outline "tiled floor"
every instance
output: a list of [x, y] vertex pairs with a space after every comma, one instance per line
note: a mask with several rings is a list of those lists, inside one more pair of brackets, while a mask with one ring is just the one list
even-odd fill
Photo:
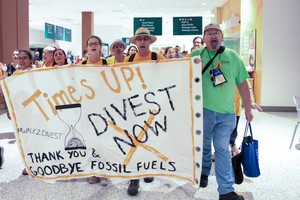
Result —
[[[127, 180], [113, 180], [109, 186], [103, 187], [98, 184], [92, 185], [88, 184], [85, 179], [81, 179], [53, 182], [45, 182], [21, 175], [23, 165], [18, 152], [18, 147], [14, 138], [11, 122], [7, 119], [5, 113], [0, 115], [0, 145], [5, 147], [5, 162], [0, 172], [0, 200], [9, 199], [15, 200], [19, 199], [70, 199], [74, 200], [81, 199], [165, 199], [183, 199], [214, 200], [218, 199], [217, 186], [214, 173], [209, 177], [209, 184], [207, 188], [203, 189], [194, 189], [191, 185], [181, 181], [171, 179], [159, 178], [155, 178], [153, 183], [147, 184], [141, 181], [140, 193], [135, 197], [128, 196], [126, 192], [127, 188]], [[254, 110], [254, 120], [252, 124], [254, 137], [259, 140], [259, 149], [261, 176], [257, 178], [245, 178], [244, 182], [240, 185], [235, 186], [237, 192], [244, 195], [246, 200], [279, 200], [300, 199], [300, 151], [296, 150], [294, 146], [299, 143], [300, 133], [299, 129], [292, 150], [288, 149], [297, 118], [297, 113], [259, 113]], [[241, 143], [245, 121], [244, 117], [241, 117], [239, 129], [239, 136], [237, 141]]]

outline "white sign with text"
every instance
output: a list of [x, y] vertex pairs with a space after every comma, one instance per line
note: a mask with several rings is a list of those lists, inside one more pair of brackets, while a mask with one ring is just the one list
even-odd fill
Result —
[[124, 63], [108, 67], [94, 66], [73, 66], [54, 68], [49, 68], [20, 71], [10, 77], [3, 80], [1, 84], [12, 120], [21, 155], [28, 172], [35, 178], [47, 180], [54, 180], [81, 177], [100, 176], [111, 178], [137, 178], [153, 176], [161, 176], [178, 178], [198, 186], [201, 169], [202, 153], [202, 97], [201, 64], [196, 64], [189, 58], [161, 61], [157, 63], [152, 61], [143, 63]]

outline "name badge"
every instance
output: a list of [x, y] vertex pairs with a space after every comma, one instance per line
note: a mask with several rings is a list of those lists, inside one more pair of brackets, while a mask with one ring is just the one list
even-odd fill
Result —
[[211, 77], [211, 81], [212, 81], [214, 87], [215, 87], [222, 84], [227, 82], [227, 79], [226, 78], [222, 72], [219, 68], [214, 69], [210, 70]]

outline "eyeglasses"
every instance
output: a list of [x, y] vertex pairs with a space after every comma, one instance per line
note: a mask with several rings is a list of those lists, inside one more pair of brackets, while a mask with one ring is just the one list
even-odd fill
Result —
[[194, 44], [198, 44], [202, 42], [194, 42]]
[[18, 57], [18, 60], [26, 60], [30, 58], [27, 56], [23, 56], [25, 57]]
[[139, 37], [135, 39], [140, 42], [142, 42], [144, 40], [146, 42], [152, 39], [148, 37]]
[[101, 44], [98, 42], [92, 42], [94, 43], [90, 42], [92, 43], [88, 43], [88, 46], [97, 46]]
[[206, 36], [211, 37], [219, 37], [220, 36], [220, 32], [215, 32], [217, 33], [207, 33]]

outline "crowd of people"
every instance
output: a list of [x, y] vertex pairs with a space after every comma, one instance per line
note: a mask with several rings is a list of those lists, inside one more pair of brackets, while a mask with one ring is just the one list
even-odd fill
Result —
[[[248, 80], [249, 75], [242, 61], [236, 52], [228, 48], [224, 48], [221, 44], [224, 38], [221, 28], [218, 24], [209, 24], [204, 29], [203, 39], [198, 36], [193, 39], [193, 46], [190, 52], [182, 52], [178, 44], [174, 47], [170, 46], [163, 48], [157, 53], [150, 51], [150, 45], [156, 41], [156, 36], [152, 35], [148, 29], [141, 27], [136, 30], [135, 35], [130, 38], [131, 45], [125, 53], [128, 45], [118, 38], [110, 45], [110, 56], [106, 58], [101, 57], [102, 41], [98, 36], [92, 35], [86, 39], [86, 47], [82, 54], [82, 59], [77, 61], [79, 65], [91, 64], [102, 65], [109, 65], [117, 63], [153, 60], [174, 59], [200, 55], [203, 61], [203, 67], [209, 69], [202, 72], [203, 104], [203, 124], [204, 122], [202, 171], [199, 180], [199, 186], [203, 188], [207, 187], [212, 164], [213, 160], [215, 164], [216, 178], [218, 185], [219, 200], [238, 200], [245, 199], [241, 196], [234, 192], [235, 175], [232, 164], [232, 157], [237, 155], [239, 150], [236, 146], [235, 141], [237, 134], [237, 127], [240, 115], [242, 98], [245, 109], [246, 120], [249, 122], [253, 120], [252, 108], [262, 111], [258, 105], [251, 101]], [[0, 78], [4, 79], [19, 70], [29, 70], [34, 68], [47, 67], [56, 67], [68, 65], [67, 57], [65, 51], [58, 47], [54, 47], [50, 46], [43, 49], [43, 61], [34, 60], [34, 58], [29, 50], [22, 50], [16, 49], [13, 53], [12, 58], [12, 62], [7, 65], [0, 63]], [[129, 181], [128, 194], [134, 196], [138, 194], [140, 179], [133, 179]], [[92, 176], [87, 179], [88, 183], [92, 184], [99, 183], [103, 186], [107, 186], [110, 182], [109, 178]], [[3, 153], [4, 149], [0, 146], [0, 169], [4, 161]], [[155, 179], [152, 177], [147, 177], [143, 179], [146, 183], [150, 183]], [[28, 174], [25, 168], [21, 174]]]

